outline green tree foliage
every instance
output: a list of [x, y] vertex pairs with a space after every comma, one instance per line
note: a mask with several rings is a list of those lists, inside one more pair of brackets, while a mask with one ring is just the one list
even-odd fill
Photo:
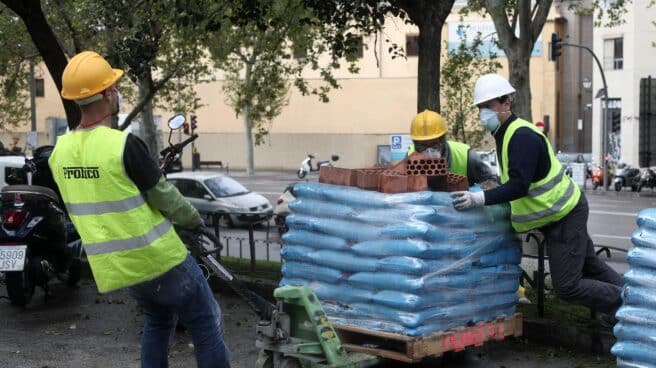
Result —
[[6, 129], [28, 122], [30, 117], [29, 100], [29, 56], [35, 54], [34, 50], [23, 25], [19, 18], [5, 8], [0, 8], [0, 129]]
[[495, 72], [502, 67], [494, 53], [486, 57], [481, 50], [482, 43], [480, 31], [472, 41], [468, 40], [465, 26], [460, 25], [458, 31], [463, 35], [460, 42], [456, 48], [448, 52], [448, 57], [441, 70], [442, 75], [440, 92], [446, 101], [442, 113], [450, 127], [450, 134], [453, 139], [466, 143], [474, 148], [479, 149], [485, 136], [485, 131], [480, 125], [477, 110], [473, 105], [473, 86], [477, 78], [481, 75]]

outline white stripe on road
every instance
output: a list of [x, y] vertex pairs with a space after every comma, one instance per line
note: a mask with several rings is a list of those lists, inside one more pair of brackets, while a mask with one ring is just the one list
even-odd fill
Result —
[[592, 237], [599, 237], [617, 239], [626, 240], [630, 240], [631, 238], [632, 237], [622, 236], [613, 235], [595, 234], [591, 234]]
[[281, 192], [267, 192], [259, 191], [256, 193], [263, 195], [280, 195], [283, 193]]
[[592, 214], [611, 215], [619, 216], [623, 216], [636, 217], [637, 215], [637, 213], [622, 212], [606, 211], [590, 210], [589, 212]]

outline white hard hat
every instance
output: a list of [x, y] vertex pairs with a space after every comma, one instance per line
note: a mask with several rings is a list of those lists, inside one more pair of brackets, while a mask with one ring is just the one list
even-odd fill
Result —
[[505, 78], [497, 74], [492, 73], [481, 76], [476, 82], [474, 90], [474, 106], [484, 102], [492, 100], [515, 92], [516, 91]]

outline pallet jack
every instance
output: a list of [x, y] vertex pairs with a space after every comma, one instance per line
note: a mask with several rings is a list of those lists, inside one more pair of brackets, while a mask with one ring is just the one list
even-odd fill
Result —
[[373, 355], [355, 352], [346, 352], [338, 336], [326, 315], [318, 299], [312, 290], [304, 286], [288, 286], [277, 288], [274, 292], [274, 296], [277, 301], [275, 305], [247, 288], [235, 275], [220, 263], [214, 255], [218, 255], [222, 246], [212, 230], [206, 229], [200, 234], [177, 229], [179, 234], [199, 264], [206, 269], [208, 273], [218, 276], [239, 296], [244, 300], [260, 319], [256, 327], [256, 346], [261, 349], [256, 364], [256, 368], [361, 368], [372, 367], [381, 362], [381, 358]]

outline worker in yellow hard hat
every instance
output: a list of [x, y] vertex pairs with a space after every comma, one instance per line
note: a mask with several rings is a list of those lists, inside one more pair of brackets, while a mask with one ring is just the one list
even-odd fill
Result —
[[172, 224], [197, 231], [203, 222], [197, 211], [162, 174], [158, 165], [151, 157], [145, 144], [134, 135], [111, 128], [110, 116], [118, 114], [120, 95], [116, 84], [123, 74], [122, 70], [112, 68], [104, 58], [95, 52], [86, 51], [72, 57], [62, 75], [62, 98], [75, 101], [81, 108], [81, 120], [75, 129], [59, 138], [48, 161], [53, 176], [72, 221], [81, 238], [99, 292], [103, 293], [125, 288], [144, 310], [144, 325], [141, 348], [141, 367], [168, 367], [169, 340], [178, 319], [191, 333], [199, 367], [229, 367], [229, 353], [224, 343], [220, 309], [209, 286], [195, 260], [189, 253]]
[[410, 133], [413, 143], [408, 150], [408, 155], [415, 152], [419, 152], [430, 157], [438, 158], [443, 157], [447, 160], [450, 173], [467, 176], [470, 185], [491, 181], [496, 182], [497, 177], [488, 165], [481, 159], [479, 155], [466, 144], [446, 139], [446, 134], [448, 130], [445, 120], [440, 114], [430, 110], [425, 110], [415, 116], [411, 124]]

